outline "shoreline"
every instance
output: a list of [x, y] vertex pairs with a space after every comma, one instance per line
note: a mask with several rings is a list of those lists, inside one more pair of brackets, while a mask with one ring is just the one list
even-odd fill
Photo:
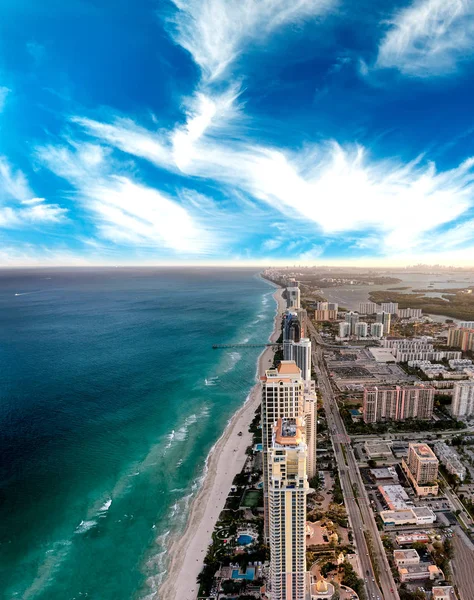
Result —
[[[260, 385], [257, 381], [250, 391], [244, 404], [234, 413], [222, 435], [211, 449], [206, 460], [203, 482], [196, 496], [192, 501], [186, 526], [184, 532], [172, 542], [168, 551], [170, 560], [165, 579], [155, 595], [153, 600], [196, 600], [199, 589], [196, 579], [203, 567], [203, 561], [212, 540], [212, 534], [218, 518], [224, 506], [235, 475], [241, 471], [247, 458], [245, 451], [252, 442], [252, 435], [248, 430], [260, 401]], [[281, 334], [281, 316], [287, 305], [282, 296], [283, 289], [271, 282], [276, 289], [272, 296], [277, 304], [275, 312], [273, 333], [268, 338], [270, 342], [275, 342]], [[257, 362], [256, 378], [266, 370], [272, 363], [274, 352], [269, 346], [260, 355]]]

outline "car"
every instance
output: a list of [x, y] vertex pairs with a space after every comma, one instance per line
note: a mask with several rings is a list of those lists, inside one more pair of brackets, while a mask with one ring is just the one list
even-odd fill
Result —
[[372, 582], [375, 582], [375, 580], [376, 579], [372, 578]]

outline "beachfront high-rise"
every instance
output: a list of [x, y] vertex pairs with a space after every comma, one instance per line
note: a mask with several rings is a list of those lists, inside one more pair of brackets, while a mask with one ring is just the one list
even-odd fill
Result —
[[300, 309], [300, 290], [296, 281], [292, 281], [290, 285], [286, 288], [287, 302], [287, 308], [292, 309]]
[[301, 371], [302, 377], [305, 381], [309, 381], [311, 378], [311, 340], [308, 338], [301, 338], [299, 342], [293, 343], [292, 348], [292, 355], [291, 359], [294, 360]]
[[265, 539], [269, 540], [268, 499], [268, 452], [272, 445], [273, 426], [279, 418], [291, 418], [304, 417], [304, 384], [300, 370], [294, 361], [282, 360], [276, 369], [268, 369], [262, 379], [262, 422], [263, 465], [264, 491]]
[[270, 558], [270, 583], [272, 600], [306, 600], [306, 496], [309, 491], [307, 472], [307, 446], [305, 442], [305, 426], [303, 417], [279, 418], [272, 428], [272, 443], [268, 450], [268, 509]]

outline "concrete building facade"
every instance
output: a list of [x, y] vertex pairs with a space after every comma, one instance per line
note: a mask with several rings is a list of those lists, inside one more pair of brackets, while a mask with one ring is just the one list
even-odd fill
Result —
[[363, 419], [365, 423], [374, 423], [382, 421], [402, 421], [408, 419], [426, 420], [431, 418], [433, 413], [435, 388], [429, 386], [419, 385], [421, 386], [379, 386], [367, 387], [364, 389], [363, 410]]

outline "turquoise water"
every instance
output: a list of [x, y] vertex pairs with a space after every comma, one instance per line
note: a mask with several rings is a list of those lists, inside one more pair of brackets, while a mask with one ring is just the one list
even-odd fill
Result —
[[253, 580], [255, 575], [255, 569], [251, 567], [248, 567], [246, 573], [244, 574], [239, 573], [238, 569], [233, 570], [232, 573], [232, 578], [235, 579], [242, 579]]
[[241, 535], [239, 535], [237, 539], [237, 543], [241, 545], [247, 545], [253, 542], [254, 540], [254, 538], [252, 536], [243, 534]]
[[167, 544], [173, 532], [183, 530], [189, 505], [200, 484], [206, 456], [237, 408], [242, 405], [254, 381], [259, 348], [212, 350], [212, 343], [265, 342], [272, 329], [275, 308], [272, 288], [253, 271], [128, 269], [67, 271], [53, 270], [0, 272], [0, 457], [0, 598], [30, 600], [70, 600], [84, 598], [103, 600], [136, 600], [145, 598], [158, 588], [166, 568]]

